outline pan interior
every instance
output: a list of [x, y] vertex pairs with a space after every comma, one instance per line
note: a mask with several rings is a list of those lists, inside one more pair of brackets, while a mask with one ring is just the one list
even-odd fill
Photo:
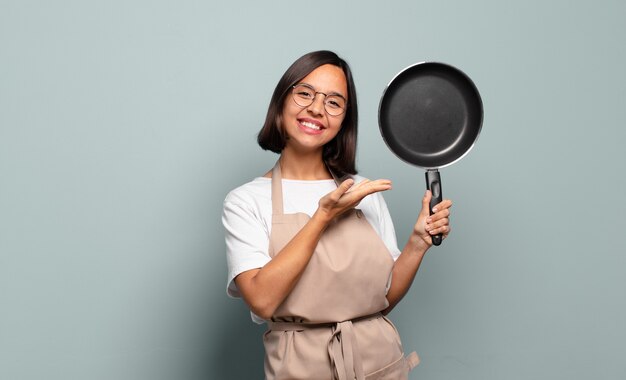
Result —
[[435, 63], [427, 63], [411, 67], [396, 77], [388, 87], [381, 101], [379, 120], [382, 135], [390, 149], [403, 160], [420, 167], [433, 168], [445, 166], [462, 157], [472, 146], [478, 135], [482, 121], [482, 106], [478, 92], [472, 82], [461, 72], [449, 66]]

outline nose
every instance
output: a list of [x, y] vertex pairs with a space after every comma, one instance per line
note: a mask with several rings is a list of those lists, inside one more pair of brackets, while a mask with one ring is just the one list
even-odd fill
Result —
[[321, 93], [317, 93], [313, 101], [308, 107], [307, 109], [314, 114], [318, 115], [322, 115], [324, 112], [324, 107], [325, 95]]

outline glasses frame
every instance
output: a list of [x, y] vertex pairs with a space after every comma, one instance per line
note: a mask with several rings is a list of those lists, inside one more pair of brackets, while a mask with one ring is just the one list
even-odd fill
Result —
[[[327, 94], [323, 92], [317, 91], [313, 86], [303, 83], [299, 83], [292, 86], [291, 91], [292, 98], [295, 104], [303, 108], [309, 107], [315, 100], [318, 94], [324, 95], [324, 109], [327, 114], [331, 116], [339, 116], [345, 113], [348, 105], [348, 101], [343, 95], [336, 93]], [[341, 112], [337, 114], [334, 114], [328, 111], [327, 104], [328, 104], [326, 100], [329, 95], [331, 96], [335, 96], [339, 97], [343, 99], [345, 103], [345, 107], [341, 108]], [[309, 103], [304, 105], [299, 103], [296, 99], [295, 89], [298, 87], [304, 87], [309, 89], [313, 91], [314, 95]]]

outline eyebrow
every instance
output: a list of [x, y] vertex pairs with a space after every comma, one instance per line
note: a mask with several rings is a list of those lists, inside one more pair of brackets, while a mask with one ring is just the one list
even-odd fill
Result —
[[[347, 97], [342, 94], [338, 92], [331, 92], [327, 93], [319, 91], [322, 93], [328, 96], [332, 96], [331, 95], [335, 96], [339, 96], [343, 98], [343, 99], [347, 101]], [[305, 82], [299, 82], [301, 83], [297, 83], [297, 85], [304, 85], [308, 87], [317, 92], [316, 88], [313, 86]]]

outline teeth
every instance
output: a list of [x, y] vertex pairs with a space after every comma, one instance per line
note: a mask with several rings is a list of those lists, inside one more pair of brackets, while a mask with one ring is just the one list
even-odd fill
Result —
[[302, 125], [308, 128], [314, 129], [316, 130], [320, 130], [321, 128], [317, 125], [309, 122], [303, 121], [305, 122], [301, 122]]

